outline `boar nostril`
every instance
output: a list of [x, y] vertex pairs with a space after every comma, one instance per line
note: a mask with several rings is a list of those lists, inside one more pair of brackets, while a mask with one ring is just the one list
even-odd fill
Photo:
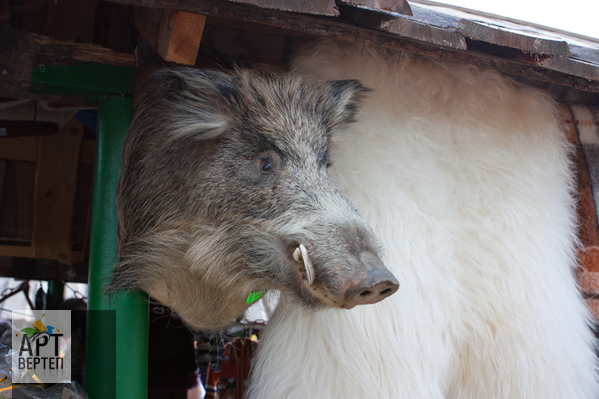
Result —
[[364, 304], [372, 304], [382, 300], [396, 292], [399, 286], [395, 278], [386, 279], [382, 281], [373, 282], [371, 278], [367, 278], [360, 281], [350, 283], [343, 296], [345, 304], [351, 307]]
[[360, 293], [359, 296], [363, 298], [369, 297], [372, 296], [378, 296], [382, 299], [387, 296], [388, 296], [393, 293], [393, 289], [389, 288], [386, 288], [379, 292], [380, 293], [373, 292], [370, 290], [366, 290]]

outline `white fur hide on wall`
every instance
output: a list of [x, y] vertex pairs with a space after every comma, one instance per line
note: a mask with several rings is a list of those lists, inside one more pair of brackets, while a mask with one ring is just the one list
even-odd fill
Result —
[[442, 398], [597, 398], [599, 390], [589, 314], [578, 292], [574, 276], [576, 228], [569, 146], [559, 124], [552, 101], [542, 92], [516, 86], [495, 72], [377, 51], [373, 48], [320, 42], [294, 60], [295, 71], [321, 79], [359, 79], [372, 90], [363, 104], [358, 123], [334, 138], [330, 174], [373, 228], [386, 249], [385, 263], [400, 281], [399, 292], [378, 304], [306, 314], [292, 303], [282, 303], [264, 334], [252, 378], [251, 398], [427, 399]]

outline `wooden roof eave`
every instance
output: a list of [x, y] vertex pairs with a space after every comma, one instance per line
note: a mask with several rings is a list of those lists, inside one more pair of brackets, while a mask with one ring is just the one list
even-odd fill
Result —
[[[418, 6], [412, 5], [415, 16], [401, 15], [383, 10], [372, 10], [338, 3], [342, 17], [320, 16], [266, 9], [250, 5], [218, 0], [109, 0], [113, 2], [149, 9], [181, 10], [210, 17], [240, 21], [280, 28], [304, 38], [308, 35], [329, 37], [419, 54], [448, 61], [469, 64], [492, 69], [513, 76], [570, 87], [584, 92], [599, 93], [599, 51], [593, 47], [594, 42], [582, 39], [568, 42], [570, 55], [541, 55], [468, 37], [456, 30], [460, 23], [456, 19], [435, 15], [437, 25], [426, 24], [416, 19], [420, 12]], [[132, 67], [135, 63], [135, 55], [119, 53], [96, 45], [65, 42], [15, 29], [4, 28], [0, 37], [0, 47], [4, 56], [0, 59], [0, 88], [5, 98], [36, 98], [73, 104], [90, 105], [85, 99], [32, 93], [31, 88], [33, 70], [43, 63], [74, 64], [85, 62]]]
[[[375, 45], [478, 66], [495, 69], [503, 73], [568, 86], [580, 90], [599, 93], [599, 64], [592, 61], [599, 55], [592, 42], [579, 41], [574, 53], [567, 42], [557, 39], [550, 34], [534, 36], [535, 30], [519, 32], [513, 27], [505, 28], [491, 24], [440, 13], [435, 10], [426, 11], [417, 1], [411, 2], [412, 16], [338, 2], [341, 16], [337, 17], [304, 14], [267, 8], [268, 2], [260, 0], [235, 1], [211, 0], [107, 0], [112, 2], [133, 6], [175, 9], [214, 17], [237, 20], [267, 25], [316, 36], [321, 36]], [[264, 6], [247, 5], [251, 2]]]

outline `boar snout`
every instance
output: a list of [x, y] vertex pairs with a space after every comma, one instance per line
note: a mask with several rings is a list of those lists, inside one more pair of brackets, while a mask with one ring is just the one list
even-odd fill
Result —
[[372, 304], [376, 303], [388, 297], [396, 292], [399, 287], [399, 283], [395, 277], [383, 264], [377, 257], [367, 252], [363, 252], [360, 256], [361, 263], [364, 269], [359, 271], [355, 277], [347, 285], [342, 296], [342, 300], [345, 308], [351, 308], [357, 305]]
[[291, 257], [295, 263], [299, 265], [298, 271], [302, 283], [312, 297], [327, 305], [346, 309], [350, 309], [358, 305], [373, 304], [383, 300], [396, 292], [399, 287], [398, 281], [377, 256], [367, 251], [360, 253], [357, 257], [351, 272], [338, 279], [320, 279], [313, 265], [306, 247], [302, 243], [292, 246], [293, 255]]

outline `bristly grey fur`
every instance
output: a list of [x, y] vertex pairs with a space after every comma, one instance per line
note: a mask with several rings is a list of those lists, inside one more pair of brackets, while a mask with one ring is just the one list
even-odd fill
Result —
[[203, 328], [219, 328], [242, 313], [247, 307], [245, 300], [249, 293], [277, 288], [309, 307], [323, 306], [300, 282], [300, 276], [290, 259], [290, 248], [302, 242], [308, 247], [318, 278], [334, 296], [339, 296], [359, 264], [359, 255], [365, 252], [380, 256], [379, 243], [352, 206], [327, 176], [328, 148], [331, 135], [353, 122], [361, 99], [367, 90], [356, 80], [323, 82], [290, 75], [244, 70], [228, 73], [181, 68], [157, 70], [141, 85], [136, 97], [136, 114], [123, 148], [122, 174], [117, 197], [119, 225], [118, 235], [120, 255], [110, 290], [140, 288], [172, 309], [191, 325]]

